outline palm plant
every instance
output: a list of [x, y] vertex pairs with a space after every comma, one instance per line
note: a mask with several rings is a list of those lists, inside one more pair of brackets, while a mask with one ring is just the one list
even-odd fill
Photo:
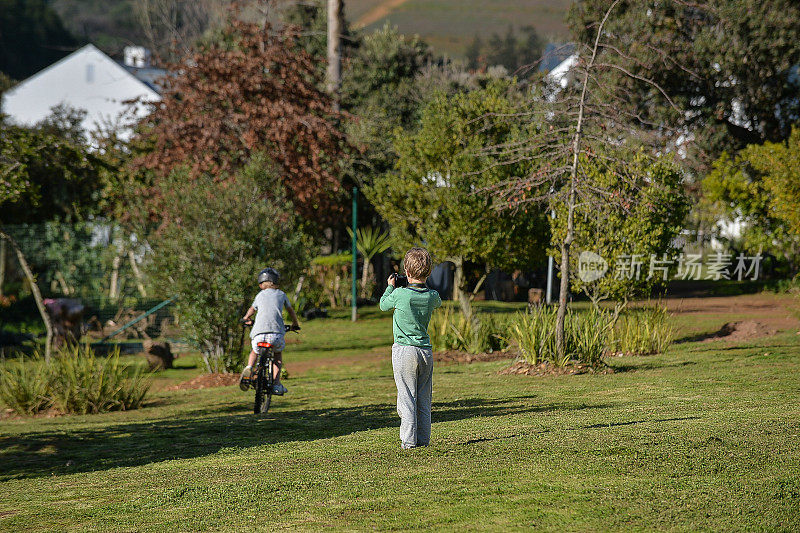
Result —
[[[387, 250], [391, 245], [389, 234], [379, 229], [375, 229], [370, 227], [356, 229], [356, 241], [358, 252], [362, 255], [364, 263], [362, 271], [361, 290], [361, 297], [366, 299], [367, 295], [367, 284], [372, 267], [371, 261], [374, 256]], [[349, 227], [347, 230], [351, 238], [354, 236], [352, 231]]]

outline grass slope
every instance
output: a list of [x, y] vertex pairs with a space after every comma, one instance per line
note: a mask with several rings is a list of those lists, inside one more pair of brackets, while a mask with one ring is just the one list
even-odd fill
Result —
[[[368, 311], [356, 326], [343, 318], [307, 323], [298, 344], [289, 345], [287, 360], [327, 362], [288, 380], [289, 394], [276, 400], [269, 414], [260, 418], [247, 413], [251, 396], [234, 387], [191, 391], [155, 392], [150, 407], [126, 413], [0, 422], [0, 529], [9, 531], [90, 530], [138, 531], [379, 529], [526, 530], [535, 527], [548, 530], [800, 530], [800, 336], [788, 333], [746, 344], [682, 342], [662, 356], [613, 359], [616, 374], [537, 378], [496, 375], [503, 362], [468, 365], [440, 365], [435, 369], [433, 446], [404, 452], [399, 449], [395, 394], [386, 347], [390, 325], [387, 317]], [[193, 371], [184, 367], [164, 379]], [[709, 332], [719, 326], [709, 319]]]
[[[524, 26], [534, 26], [540, 35], [551, 40], [568, 40], [569, 34], [565, 21], [571, 0], [495, 0], [490, 2], [474, 0], [409, 0], [402, 2], [395, 0], [378, 1], [370, 0], [352, 0], [345, 3], [346, 16], [352, 23], [367, 22], [367, 29], [378, 28], [387, 23], [398, 27], [403, 34], [418, 34], [435, 47], [437, 51], [457, 56], [463, 55], [465, 49], [475, 36], [480, 35], [484, 42], [494, 33], [504, 36], [510, 26], [517, 30]], [[376, 20], [374, 14], [383, 15]]]

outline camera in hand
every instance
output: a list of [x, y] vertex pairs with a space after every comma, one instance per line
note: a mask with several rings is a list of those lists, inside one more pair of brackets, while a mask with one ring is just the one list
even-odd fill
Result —
[[408, 285], [408, 280], [407, 276], [399, 275], [397, 274], [393, 274], [392, 276], [394, 280], [394, 286], [399, 288], [400, 287], [407, 287]]

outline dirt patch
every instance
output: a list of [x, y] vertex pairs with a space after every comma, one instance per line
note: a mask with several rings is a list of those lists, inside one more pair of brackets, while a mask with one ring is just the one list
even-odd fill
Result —
[[165, 388], [166, 391], [182, 390], [203, 389], [216, 387], [229, 386], [238, 384], [240, 375], [235, 374], [211, 373], [202, 375], [185, 382]]
[[524, 375], [545, 377], [546, 376], [574, 375], [589, 374], [609, 374], [614, 373], [613, 369], [609, 367], [604, 367], [599, 369], [580, 363], [574, 363], [561, 367], [557, 366], [545, 361], [536, 365], [533, 365], [523, 361], [517, 361], [510, 366], [497, 372], [502, 375]]
[[787, 312], [786, 308], [781, 305], [780, 300], [774, 294], [755, 294], [738, 296], [722, 297], [687, 298], [667, 298], [663, 300], [671, 312], [678, 314], [714, 314], [737, 313], [762, 313], [771, 316], [785, 316]]
[[746, 321], [730, 322], [723, 325], [720, 330], [706, 338], [703, 342], [708, 342], [716, 340], [745, 341], [775, 335], [778, 330], [763, 322], [751, 320]]
[[406, 2], [408, 0], [387, 0], [374, 7], [356, 21], [354, 27], [359, 28], [367, 26], [383, 18], [389, 14], [395, 9]]
[[[797, 316], [797, 302], [792, 296], [767, 293], [724, 297], [690, 298], [667, 298], [662, 301], [673, 315], [693, 318], [690, 322], [685, 321], [680, 332], [687, 335], [675, 342], [699, 342], [713, 340], [721, 340], [740, 341], [766, 337], [787, 331], [796, 332], [800, 329], [800, 321]], [[724, 324], [716, 330], [708, 329], [697, 331], [693, 324], [709, 323]]]
[[516, 354], [509, 352], [502, 352], [500, 351], [475, 354], [471, 354], [464, 352], [453, 350], [446, 351], [436, 352], [432, 356], [435, 362], [444, 363], [456, 363], [467, 364], [477, 362], [495, 361], [513, 358]]

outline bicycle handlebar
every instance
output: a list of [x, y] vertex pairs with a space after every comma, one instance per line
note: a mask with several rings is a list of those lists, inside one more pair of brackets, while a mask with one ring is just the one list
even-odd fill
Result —
[[[300, 326], [295, 327], [291, 325], [284, 325], [285, 331], [288, 332], [292, 331], [297, 333], [301, 330]], [[251, 326], [255, 323], [254, 322], [253, 320], [248, 320], [240, 319], [239, 323], [241, 323], [243, 327], [246, 326]]]

